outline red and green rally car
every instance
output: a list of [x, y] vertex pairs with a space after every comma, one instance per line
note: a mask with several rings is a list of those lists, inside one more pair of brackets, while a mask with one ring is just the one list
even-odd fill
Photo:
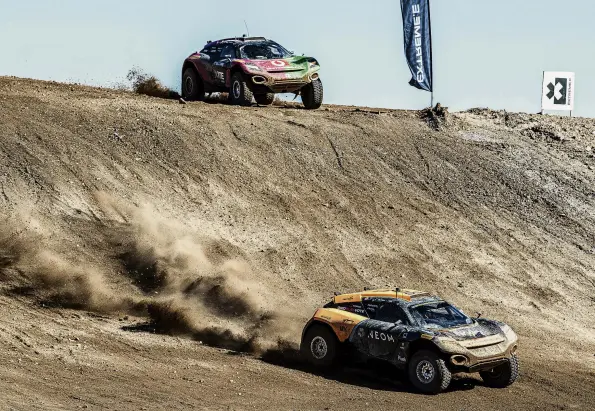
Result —
[[272, 105], [276, 93], [300, 93], [305, 109], [316, 109], [321, 106], [323, 99], [323, 87], [319, 75], [320, 66], [317, 60], [311, 57], [297, 56], [274, 41], [261, 37], [241, 37], [239, 38], [230, 38], [208, 43], [201, 52], [194, 53], [185, 60], [182, 70], [182, 97], [188, 100], [204, 100], [205, 93], [222, 92], [229, 93], [231, 103], [239, 105], [251, 105], [254, 98], [259, 105]]

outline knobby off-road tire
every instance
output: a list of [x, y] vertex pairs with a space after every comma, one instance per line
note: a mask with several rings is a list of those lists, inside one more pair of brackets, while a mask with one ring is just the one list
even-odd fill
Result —
[[205, 98], [204, 84], [202, 80], [198, 74], [195, 70], [191, 68], [187, 68], [184, 72], [182, 78], [182, 96], [185, 100], [190, 101], [203, 101]]
[[434, 351], [420, 350], [414, 354], [409, 362], [408, 369], [409, 378], [414, 387], [420, 391], [427, 394], [437, 394], [447, 389], [452, 379], [452, 375], [444, 360], [439, 357]]
[[253, 96], [253, 92], [249, 87], [242, 73], [236, 72], [238, 73], [233, 74], [231, 81], [230, 96], [231, 103], [235, 105], [248, 106], [252, 105]]
[[323, 100], [323, 87], [322, 83], [320, 79], [316, 79], [309, 84], [305, 86], [301, 89], [301, 95], [303, 104], [305, 108], [311, 110], [320, 108], [322, 104]]
[[335, 364], [338, 354], [339, 343], [335, 335], [327, 328], [321, 325], [313, 325], [306, 333], [300, 347], [301, 352], [303, 357], [314, 366], [321, 368], [328, 368]]
[[275, 93], [268, 93], [264, 94], [255, 94], [254, 97], [257, 103], [257, 104], [261, 105], [266, 106], [273, 104], [275, 97]]
[[486, 386], [493, 388], [505, 388], [513, 384], [519, 376], [520, 368], [518, 357], [514, 354], [507, 362], [491, 370], [480, 372], [480, 374]]

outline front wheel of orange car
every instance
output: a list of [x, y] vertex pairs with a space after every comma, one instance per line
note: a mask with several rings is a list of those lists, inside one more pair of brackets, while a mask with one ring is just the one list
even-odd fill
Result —
[[420, 391], [427, 394], [437, 394], [447, 389], [451, 381], [452, 375], [445, 362], [438, 354], [432, 351], [422, 350], [415, 353], [409, 362], [408, 369], [409, 378], [412, 384]]
[[518, 378], [520, 369], [518, 357], [514, 353], [507, 362], [491, 370], [479, 372], [486, 386], [493, 388], [505, 388], [513, 384]]
[[335, 335], [326, 327], [322, 325], [315, 324], [308, 329], [301, 344], [300, 350], [304, 358], [313, 365], [319, 367], [329, 367], [333, 365], [337, 357], [338, 341]]

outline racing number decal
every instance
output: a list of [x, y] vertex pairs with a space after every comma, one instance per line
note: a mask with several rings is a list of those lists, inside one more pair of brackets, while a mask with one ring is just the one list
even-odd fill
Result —
[[275, 60], [271, 61], [271, 64], [277, 67], [284, 67], [288, 64], [284, 61], [280, 60]]

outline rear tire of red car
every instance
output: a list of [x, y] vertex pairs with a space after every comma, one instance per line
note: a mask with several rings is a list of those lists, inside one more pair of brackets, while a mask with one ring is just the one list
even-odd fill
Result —
[[427, 394], [437, 394], [447, 389], [452, 379], [452, 375], [445, 362], [438, 354], [432, 351], [424, 350], [420, 350], [413, 355], [409, 362], [408, 369], [409, 378], [412, 384], [420, 391]]
[[323, 100], [323, 87], [322, 83], [320, 79], [316, 79], [309, 84], [305, 86], [301, 89], [301, 95], [303, 104], [305, 108], [311, 110], [320, 108], [322, 104]]
[[267, 93], [265, 94], [255, 94], [254, 97], [257, 103], [257, 104], [265, 106], [272, 105], [275, 99], [275, 93]]
[[518, 358], [516, 355], [512, 355], [512, 357], [505, 363], [491, 370], [480, 372], [480, 374], [486, 386], [493, 388], [505, 388], [513, 384], [517, 379], [519, 375], [519, 371], [520, 367]]
[[252, 104], [253, 96], [253, 92], [249, 87], [242, 73], [237, 72], [233, 74], [231, 80], [231, 84], [230, 95], [232, 104], [244, 106], [249, 106]]
[[303, 357], [314, 366], [322, 368], [326, 368], [330, 367], [334, 364], [337, 357], [338, 347], [339, 342], [334, 334], [326, 326], [315, 324], [309, 328], [305, 335], [300, 348]]
[[205, 98], [204, 84], [202, 80], [195, 70], [191, 68], [187, 68], [184, 72], [182, 78], [182, 96], [185, 100], [192, 101], [203, 101]]

